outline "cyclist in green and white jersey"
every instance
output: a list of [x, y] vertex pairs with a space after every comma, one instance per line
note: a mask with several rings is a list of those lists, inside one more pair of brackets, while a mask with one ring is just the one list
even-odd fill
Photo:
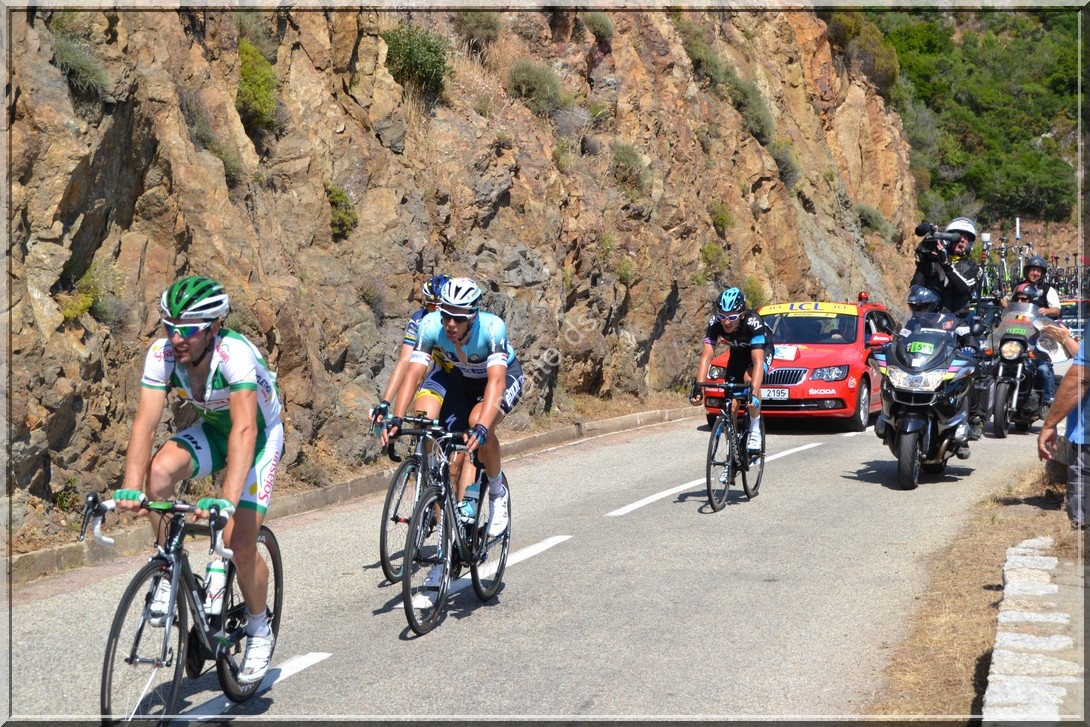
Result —
[[[127, 449], [123, 488], [113, 494], [118, 507], [148, 513], [156, 538], [163, 539], [162, 517], [139, 507], [143, 494], [151, 501], [171, 499], [179, 482], [225, 470], [220, 498], [203, 498], [197, 503], [198, 515], [203, 517], [214, 503], [230, 518], [224, 532], [225, 543], [231, 550], [248, 613], [246, 654], [239, 681], [246, 684], [260, 681], [267, 671], [276, 642], [267, 619], [268, 568], [255, 549], [259, 530], [270, 502], [276, 470], [283, 450], [284, 434], [275, 379], [259, 350], [241, 334], [222, 326], [230, 300], [220, 282], [192, 275], [174, 282], [161, 297], [160, 310], [166, 337], [154, 341], [147, 354], [141, 384], [141, 393]], [[156, 431], [170, 390], [196, 409], [202, 421], [174, 435], [152, 455]], [[153, 626], [163, 623], [170, 583], [161, 582], [151, 609]]]

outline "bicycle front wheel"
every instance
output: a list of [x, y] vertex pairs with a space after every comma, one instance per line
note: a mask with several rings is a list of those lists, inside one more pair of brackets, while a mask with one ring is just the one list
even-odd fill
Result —
[[[222, 614], [222, 630], [228, 643], [220, 649], [217, 658], [217, 676], [224, 694], [233, 702], [243, 702], [254, 696], [259, 690], [261, 682], [240, 683], [238, 676], [243, 667], [247, 610], [237, 578], [237, 570], [234, 563], [230, 562], [228, 567]], [[269, 623], [274, 636], [278, 635], [283, 605], [283, 568], [281, 554], [277, 540], [269, 527], [262, 524], [257, 541], [257, 555], [264, 561], [269, 573], [268, 588], [266, 597]]]
[[708, 448], [706, 472], [707, 491], [709, 504], [714, 511], [720, 511], [726, 505], [728, 492], [736, 474], [733, 452], [733, 425], [726, 417], [720, 416], [712, 428]]
[[391, 583], [399, 583], [403, 575], [404, 546], [417, 491], [420, 471], [418, 457], [412, 454], [400, 464], [393, 475], [387, 492], [382, 514], [379, 543], [380, 547], [380, 562], [385, 578]]
[[110, 725], [135, 720], [165, 722], [173, 712], [179, 691], [184, 667], [187, 641], [187, 612], [185, 598], [177, 598], [175, 615], [169, 629], [149, 624], [151, 604], [160, 579], [171, 577], [169, 565], [160, 559], [145, 564], [132, 580], [123, 595], [116, 611], [109, 634], [103, 666], [100, 706], [104, 724]]
[[503, 533], [494, 537], [488, 534], [489, 519], [491, 514], [492, 501], [487, 495], [487, 483], [482, 482], [480, 504], [476, 526], [476, 536], [470, 566], [473, 588], [480, 601], [487, 601], [495, 596], [500, 587], [509, 553], [512, 526], [511, 515], [511, 490], [504, 472], [503, 483], [507, 490], [508, 524]]
[[757, 495], [762, 481], [765, 462], [765, 419], [762, 415], [759, 420], [759, 426], [761, 434], [761, 449], [760, 453], [750, 452], [745, 453], [749, 460], [747, 466], [742, 468], [741, 477], [743, 490], [748, 499], [754, 499]]
[[423, 492], [414, 510], [406, 540], [404, 570], [402, 582], [404, 608], [409, 626], [418, 635], [426, 634], [437, 625], [449, 589], [451, 558], [451, 524], [443, 509], [443, 495], [439, 487], [430, 487]]

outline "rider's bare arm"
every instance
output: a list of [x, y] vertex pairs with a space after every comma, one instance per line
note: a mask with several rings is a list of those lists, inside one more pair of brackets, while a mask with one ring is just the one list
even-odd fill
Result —
[[156, 431], [166, 402], [167, 392], [163, 390], [141, 387], [137, 411], [133, 422], [126, 453], [123, 488], [141, 491], [145, 491], [145, 485], [153, 448]]

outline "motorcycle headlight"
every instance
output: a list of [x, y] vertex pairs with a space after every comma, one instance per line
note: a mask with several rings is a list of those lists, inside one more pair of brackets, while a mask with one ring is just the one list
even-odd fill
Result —
[[846, 365], [839, 365], [820, 368], [814, 370], [811, 376], [811, 380], [834, 381], [838, 381], [843, 380], [847, 375], [850, 368]]
[[1002, 344], [1000, 350], [1000, 354], [1004, 359], [1011, 360], [1016, 360], [1022, 356], [1024, 348], [1020, 341], [1007, 341]]
[[895, 367], [891, 366], [888, 369], [887, 378], [894, 387], [905, 390], [934, 391], [941, 385], [946, 375], [946, 370], [929, 371], [919, 374], [911, 373]]
[[709, 367], [707, 378], [710, 379], [724, 379], [725, 369], [722, 367], [713, 365]]

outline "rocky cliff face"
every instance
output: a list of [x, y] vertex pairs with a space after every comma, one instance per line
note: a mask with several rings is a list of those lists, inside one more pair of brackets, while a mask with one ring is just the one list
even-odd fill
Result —
[[[734, 283], [770, 301], [800, 298], [854, 299], [858, 289], [898, 308], [908, 277], [916, 201], [899, 121], [868, 84], [833, 57], [821, 21], [805, 12], [687, 13], [719, 57], [761, 92], [775, 124], [774, 141], [761, 145], [727, 97], [698, 76], [673, 19], [664, 13], [615, 12], [613, 37], [597, 42], [574, 11], [503, 13], [499, 37], [483, 58], [468, 52], [446, 12], [411, 13], [411, 20], [452, 39], [454, 72], [436, 103], [409, 98], [386, 69], [387, 46], [379, 34], [409, 16], [347, 11], [282, 11], [263, 15], [274, 35], [280, 111], [278, 133], [251, 140], [235, 109], [240, 67], [237, 18], [227, 11], [91, 12], [83, 19], [108, 80], [97, 98], [73, 93], [55, 61], [57, 40], [47, 11], [12, 14], [11, 233], [13, 488], [47, 498], [68, 485], [111, 487], [119, 476], [144, 353], [158, 326], [156, 299], [174, 277], [192, 272], [216, 277], [230, 289], [234, 324], [266, 351], [280, 378], [288, 421], [287, 471], [317, 479], [376, 456], [374, 440], [360, 434], [390, 372], [406, 318], [416, 307], [420, 283], [434, 271], [475, 277], [487, 291], [486, 307], [504, 316], [532, 386], [511, 427], [577, 393], [637, 395], [688, 381], [698, 355], [697, 337], [719, 289]], [[545, 120], [504, 88], [508, 68], [523, 56], [552, 67], [573, 103]], [[345, 189], [359, 214], [359, 225], [343, 239], [333, 239], [325, 184]], [[109, 308], [67, 318], [62, 307], [90, 270]], [[619, 183], [614, 153], [626, 143], [638, 150], [642, 185]], [[861, 226], [859, 205], [879, 210], [893, 230], [889, 240]], [[197, 122], [216, 140], [218, 155], [194, 139]], [[798, 163], [790, 184], [785, 183], [785, 157]]]

